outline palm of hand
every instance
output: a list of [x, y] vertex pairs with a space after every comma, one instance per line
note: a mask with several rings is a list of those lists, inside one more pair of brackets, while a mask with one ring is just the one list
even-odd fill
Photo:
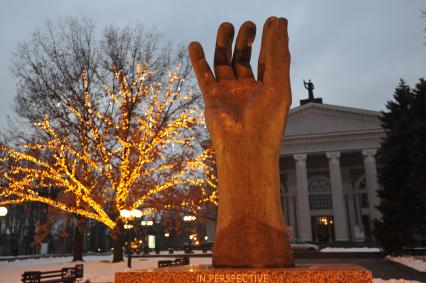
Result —
[[212, 135], [213, 140], [219, 143], [226, 142], [242, 138], [248, 139], [267, 140], [273, 133], [283, 128], [283, 115], [284, 111], [280, 110], [281, 106], [277, 95], [275, 95], [273, 89], [258, 82], [247, 82], [243, 83], [236, 81], [230, 81], [223, 83], [219, 83], [212, 88], [212, 94], [206, 101], [205, 115], [207, 124]]

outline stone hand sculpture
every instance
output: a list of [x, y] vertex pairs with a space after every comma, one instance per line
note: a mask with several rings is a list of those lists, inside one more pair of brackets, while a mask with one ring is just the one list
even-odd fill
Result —
[[251, 51], [257, 27], [251, 22], [244, 22], [237, 35], [234, 52], [231, 51], [235, 28], [229, 23], [223, 23], [218, 29], [214, 59], [214, 75], [207, 62], [200, 43], [192, 42], [189, 46], [189, 53], [196, 76], [206, 104], [205, 111], [206, 122], [215, 148], [219, 189], [219, 205], [217, 229], [213, 257], [213, 265], [225, 267], [282, 267], [294, 265], [293, 255], [288, 240], [288, 234], [283, 215], [280, 198], [279, 152], [291, 100], [291, 92], [289, 74], [290, 56], [288, 47], [287, 20], [283, 18], [270, 17], [264, 24], [260, 53], [258, 63], [258, 75], [256, 81], [250, 65]]

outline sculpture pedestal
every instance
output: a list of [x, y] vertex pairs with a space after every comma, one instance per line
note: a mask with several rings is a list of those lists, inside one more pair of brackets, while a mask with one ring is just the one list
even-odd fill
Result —
[[161, 283], [165, 282], [172, 283], [188, 283], [192, 282], [199, 283], [229, 283], [233, 282], [244, 283], [267, 283], [284, 282], [288, 283], [293, 282], [310, 282], [314, 283], [318, 282], [331, 283], [337, 282], [348, 283], [372, 282], [372, 273], [363, 267], [356, 265], [341, 265], [316, 264], [312, 265], [303, 265], [293, 268], [264, 268], [260, 269], [252, 268], [241, 269], [231, 268], [215, 268], [211, 266], [203, 265], [193, 265], [154, 269], [138, 270], [127, 272], [119, 272], [115, 274], [115, 283], [135, 283], [140, 282]]

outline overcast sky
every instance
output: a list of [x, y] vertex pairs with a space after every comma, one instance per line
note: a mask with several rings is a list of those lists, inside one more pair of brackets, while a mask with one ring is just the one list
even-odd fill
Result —
[[290, 51], [292, 55], [291, 76], [293, 95], [293, 107], [299, 105], [299, 100], [307, 97], [307, 92], [303, 86], [303, 79], [311, 79], [315, 85], [315, 96], [323, 98], [324, 103], [376, 110], [383, 110], [386, 101], [390, 99], [401, 77], [413, 86], [421, 77], [426, 77], [426, 47], [424, 43], [426, 21], [422, 17], [421, 12], [426, 10], [426, 0], [360, 0], [356, 1], [328, 0], [266, 0], [262, 1], [234, 0], [170, 0], [166, 1], [156, 0], [60, 0], [15, 0], [2, 2], [0, 13], [0, 128], [5, 125], [4, 121], [7, 115], [13, 115], [12, 105], [16, 90], [16, 81], [10, 72], [12, 54], [18, 42], [30, 39], [32, 30], [42, 28], [47, 18], [55, 23], [68, 16], [76, 17], [85, 16], [94, 22], [100, 34], [107, 25], [123, 26], [141, 23], [148, 27], [156, 27], [158, 31], [177, 42], [188, 43], [196, 39], [202, 43], [211, 63], [217, 27], [223, 21], [232, 22], [236, 28], [247, 19], [256, 23], [258, 30], [252, 61], [256, 66], [260, 36], [264, 21], [271, 15], [285, 17], [289, 20]]

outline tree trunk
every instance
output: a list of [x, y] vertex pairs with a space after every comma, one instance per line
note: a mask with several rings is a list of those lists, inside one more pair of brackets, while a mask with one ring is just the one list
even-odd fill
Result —
[[83, 261], [83, 246], [84, 240], [85, 224], [85, 220], [86, 219], [81, 216], [76, 216], [77, 220], [77, 223], [74, 235], [73, 244], [73, 262], [78, 261]]
[[124, 241], [123, 240], [123, 224], [121, 221], [117, 221], [117, 223], [113, 230], [111, 234], [113, 251], [113, 261], [111, 262], [119, 262], [124, 261], [123, 252]]

